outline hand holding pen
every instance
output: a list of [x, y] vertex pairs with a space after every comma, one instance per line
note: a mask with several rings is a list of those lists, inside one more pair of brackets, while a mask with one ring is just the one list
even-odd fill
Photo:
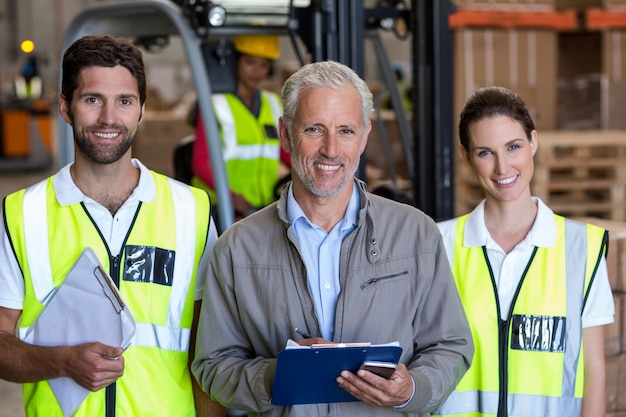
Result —
[[327, 344], [332, 342], [320, 337], [314, 337], [310, 335], [307, 331], [296, 327], [294, 331], [304, 338], [296, 342], [302, 346], [310, 346], [314, 344]]
[[296, 327], [294, 330], [295, 330], [295, 332], [302, 336], [302, 337], [306, 339], [311, 338], [313, 337], [306, 331]]

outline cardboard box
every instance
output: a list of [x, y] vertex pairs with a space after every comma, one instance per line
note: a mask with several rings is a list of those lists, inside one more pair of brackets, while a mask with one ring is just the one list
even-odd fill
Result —
[[623, 116], [626, 109], [626, 31], [622, 30], [607, 30], [602, 33], [602, 50], [603, 52], [601, 66], [603, 75], [601, 111], [602, 115], [601, 126], [604, 129], [626, 129], [626, 117]]
[[601, 129], [602, 123], [602, 74], [598, 73], [589, 74], [566, 78], [560, 78], [557, 83], [557, 93], [558, 97], [557, 102], [557, 127], [561, 130], [582, 130]]
[[558, 90], [558, 108], [557, 125], [559, 129], [626, 129], [626, 118], [624, 114], [626, 107], [626, 30], [606, 30], [601, 32], [564, 33], [559, 35]]
[[557, 33], [547, 30], [506, 30], [484, 29], [459, 29], [454, 31], [453, 45], [454, 85], [455, 96], [454, 100], [455, 126], [458, 125], [458, 115], [466, 100], [476, 89], [491, 85], [500, 85], [516, 92], [525, 100], [538, 129], [556, 129], [556, 115]]

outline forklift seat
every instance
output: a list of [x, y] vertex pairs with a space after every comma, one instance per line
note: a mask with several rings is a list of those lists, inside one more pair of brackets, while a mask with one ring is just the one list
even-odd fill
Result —
[[173, 156], [174, 170], [175, 179], [176, 179], [186, 184], [190, 184], [193, 175], [192, 170], [192, 150], [195, 139], [195, 135], [192, 134], [185, 137], [179, 141], [175, 148]]

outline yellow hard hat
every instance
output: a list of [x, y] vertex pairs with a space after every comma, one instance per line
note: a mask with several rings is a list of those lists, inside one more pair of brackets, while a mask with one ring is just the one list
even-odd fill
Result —
[[236, 51], [243, 54], [265, 58], [273, 60], [278, 58], [280, 56], [279, 41], [278, 37], [274, 35], [238, 35], [233, 38], [233, 44]]

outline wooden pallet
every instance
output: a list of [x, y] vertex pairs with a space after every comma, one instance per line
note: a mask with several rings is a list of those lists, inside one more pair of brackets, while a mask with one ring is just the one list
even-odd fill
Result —
[[534, 195], [538, 196], [556, 212], [568, 216], [590, 216], [622, 221], [626, 219], [626, 131], [550, 131], [539, 133], [539, 146], [535, 159], [535, 172], [531, 186]]

